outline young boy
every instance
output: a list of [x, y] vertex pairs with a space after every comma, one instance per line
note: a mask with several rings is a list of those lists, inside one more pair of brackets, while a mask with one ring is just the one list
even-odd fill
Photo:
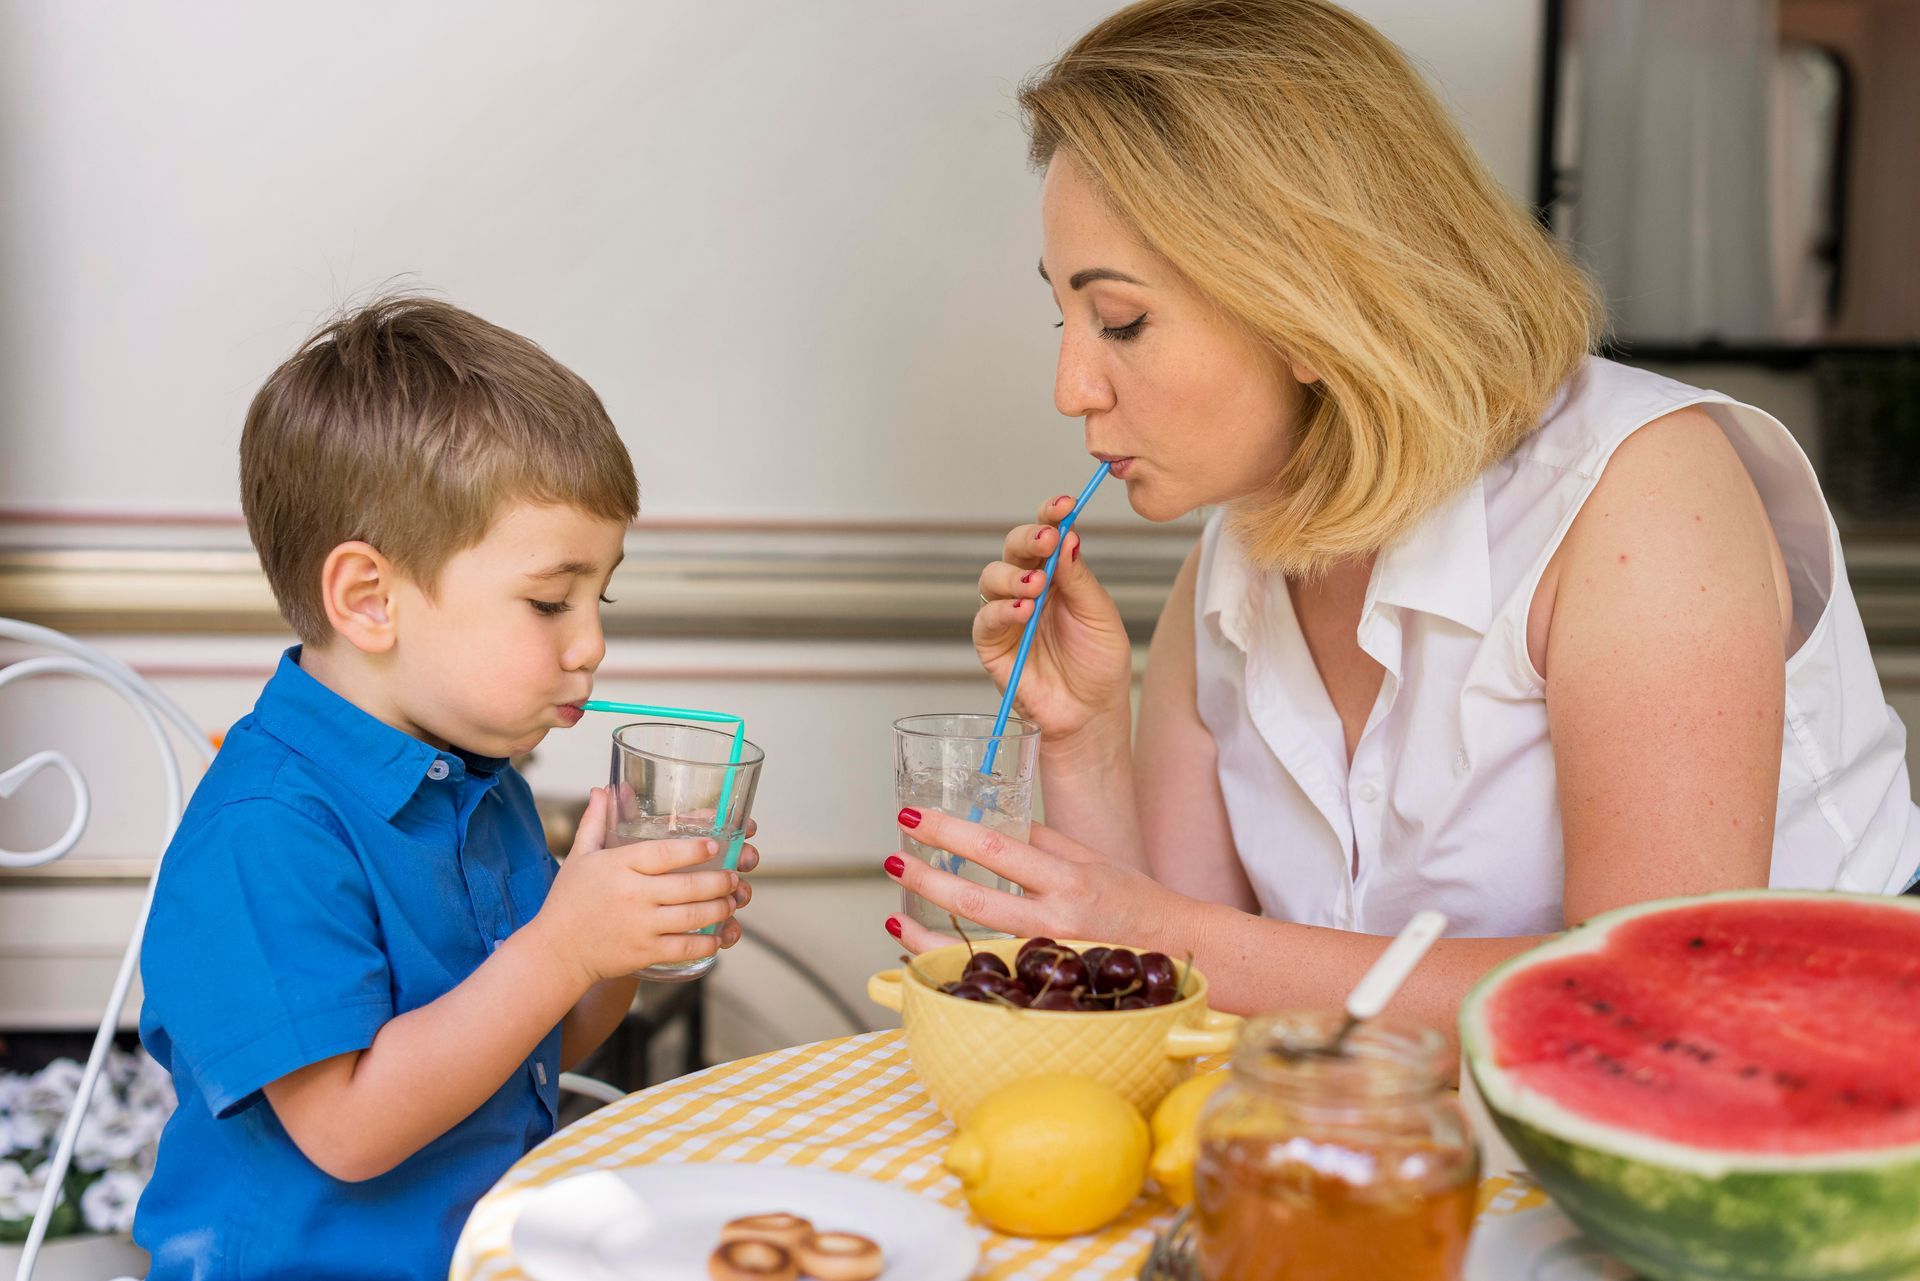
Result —
[[711, 841], [674, 839], [602, 849], [609, 798], [597, 788], [565, 864], [549, 857], [528, 787], [507, 760], [577, 720], [605, 650], [598, 610], [638, 502], [632, 463], [593, 390], [531, 343], [442, 302], [397, 297], [331, 323], [272, 375], [251, 404], [241, 443], [242, 496], [250, 533], [282, 611], [299, 638], [201, 782], [163, 862], [144, 952], [141, 1039], [173, 1076], [179, 1099], [136, 1219], [135, 1238], [153, 1254], [152, 1278], [443, 1278], [469, 1208], [512, 1162], [554, 1129], [558, 1075], [604, 1039], [630, 1004], [640, 967], [706, 955], [739, 937], [730, 915], [749, 895], [734, 872], [682, 870], [717, 853]]

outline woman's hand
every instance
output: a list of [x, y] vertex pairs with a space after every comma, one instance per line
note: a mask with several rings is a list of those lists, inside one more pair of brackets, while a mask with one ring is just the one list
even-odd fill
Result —
[[[1070, 532], [1056, 567], [1051, 596], [1036, 634], [1016, 697], [1016, 710], [1039, 725], [1045, 740], [1059, 745], [1082, 733], [1094, 720], [1117, 713], [1123, 730], [1130, 720], [1131, 645], [1114, 602], [1080, 557], [1080, 536]], [[1063, 494], [1042, 505], [1037, 523], [1015, 528], [1007, 537], [1002, 560], [987, 566], [978, 580], [985, 602], [974, 619], [973, 638], [982, 665], [1002, 690], [1006, 687], [1019, 642], [1045, 584], [1044, 562], [1059, 544], [1058, 523], [1072, 510], [1072, 498]]]
[[[935, 869], [911, 855], [897, 854], [886, 859], [886, 872], [905, 888], [964, 919], [1020, 937], [1102, 940], [1176, 955], [1187, 950], [1182, 925], [1193, 903], [1143, 874], [1108, 863], [1097, 852], [1038, 823], [1032, 825], [1030, 843], [1021, 843], [991, 829], [938, 812], [904, 809], [897, 820], [919, 843], [955, 853], [1024, 888], [1024, 896], [993, 889]], [[888, 918], [888, 930], [915, 954], [956, 940], [899, 915]]]

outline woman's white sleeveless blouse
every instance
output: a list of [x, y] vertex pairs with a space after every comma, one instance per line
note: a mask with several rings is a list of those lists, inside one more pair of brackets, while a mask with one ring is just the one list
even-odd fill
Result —
[[1563, 929], [1561, 823], [1543, 682], [1527, 654], [1527, 614], [1541, 574], [1619, 443], [1644, 424], [1692, 404], [1716, 418], [1744, 462], [1771, 518], [1790, 578], [1797, 634], [1807, 637], [1787, 660], [1785, 718], [1771, 884], [1897, 893], [1920, 867], [1920, 834], [1905, 761], [1905, 728], [1884, 701], [1829, 512], [1807, 459], [1780, 422], [1756, 408], [1607, 360], [1591, 359], [1560, 393], [1535, 434], [1377, 560], [1356, 634], [1362, 648], [1385, 668], [1384, 682], [1349, 769], [1342, 729], [1300, 631], [1283, 578], [1254, 570], [1216, 512], [1203, 533], [1195, 613], [1198, 712], [1218, 744], [1218, 774], [1239, 856], [1266, 916], [1388, 935], [1422, 907], [1445, 911], [1456, 936], [1520, 936]]

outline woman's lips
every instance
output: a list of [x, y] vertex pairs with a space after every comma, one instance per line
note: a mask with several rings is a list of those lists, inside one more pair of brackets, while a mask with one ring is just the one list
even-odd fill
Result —
[[1110, 475], [1124, 480], [1137, 460], [1132, 457], [1124, 457], [1110, 460]]

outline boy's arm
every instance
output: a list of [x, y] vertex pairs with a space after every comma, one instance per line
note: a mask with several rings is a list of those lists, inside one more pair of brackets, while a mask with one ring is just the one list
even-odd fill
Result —
[[639, 982], [636, 977], [604, 979], [589, 989], [568, 1012], [562, 1024], [561, 1062], [563, 1070], [572, 1071], [612, 1033], [631, 1007]]
[[[561, 1060], [563, 1070], [572, 1071], [604, 1042], [631, 1007], [639, 980], [630, 977], [603, 980], [596, 984], [575, 1005], [563, 1022]], [[757, 867], [760, 853], [752, 843], [742, 846], [738, 867], [741, 878], [732, 896], [733, 909], [737, 912], [751, 901], [752, 889], [745, 876]], [[730, 948], [740, 937], [740, 927], [730, 920], [721, 924], [718, 931], [720, 948]], [[753, 837], [758, 825], [749, 820], [746, 836]]]
[[[549, 1032], [587, 999], [602, 1039], [625, 1007], [617, 988], [631, 1001], [631, 973], [658, 962], [690, 960], [716, 952], [720, 936], [688, 933], [729, 917], [739, 879], [733, 872], [680, 872], [717, 852], [710, 840], [670, 840], [606, 849], [584, 835], [558, 873], [546, 903], [532, 922], [512, 935], [467, 979], [437, 1000], [386, 1021], [366, 1049], [322, 1059], [268, 1083], [263, 1090], [282, 1124], [305, 1155], [332, 1177], [358, 1182], [387, 1172], [471, 1114], [518, 1069]], [[604, 823], [583, 823], [583, 834], [604, 831]], [[596, 790], [594, 805], [605, 805], [604, 794]]]

